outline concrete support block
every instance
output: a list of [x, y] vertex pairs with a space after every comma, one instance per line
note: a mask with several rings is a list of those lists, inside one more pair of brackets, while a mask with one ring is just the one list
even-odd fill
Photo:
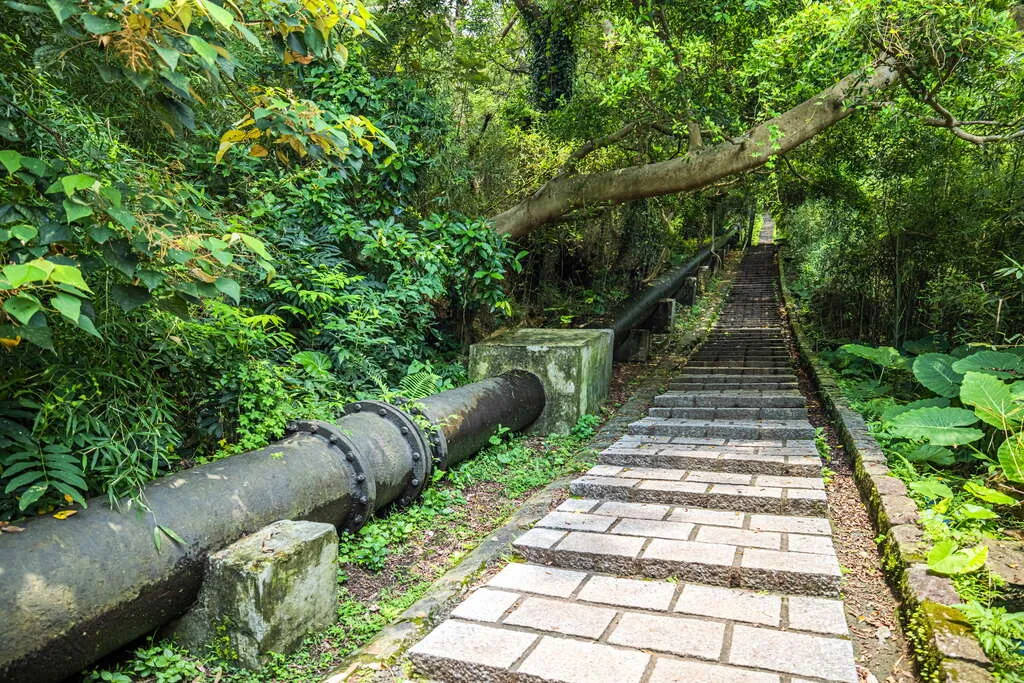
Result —
[[627, 333], [625, 339], [616, 345], [614, 352], [614, 360], [617, 362], [645, 362], [650, 358], [651, 331], [646, 329], [633, 329]]
[[710, 266], [705, 265], [698, 268], [697, 283], [697, 289], [698, 295], [703, 294], [707, 289], [711, 276]]
[[665, 298], [658, 301], [649, 321], [648, 326], [653, 333], [667, 333], [671, 332], [675, 323], [676, 307], [676, 300], [672, 298]]
[[337, 533], [333, 525], [303, 521], [281, 520], [243, 538], [209, 557], [200, 595], [192, 609], [170, 627], [170, 636], [194, 650], [212, 645], [248, 668], [256, 669], [266, 663], [271, 652], [287, 654], [296, 648], [307, 634], [329, 627], [335, 621], [337, 596]]
[[470, 346], [469, 373], [471, 380], [476, 381], [515, 369], [527, 370], [539, 377], [544, 386], [546, 402], [542, 414], [528, 431], [532, 433], [568, 432], [583, 414], [596, 413], [608, 394], [612, 374], [613, 332], [607, 329], [566, 330], [525, 328]]
[[676, 299], [680, 305], [687, 306], [692, 306], [696, 303], [698, 286], [697, 277], [691, 276], [686, 278], [683, 285], [677, 294]]

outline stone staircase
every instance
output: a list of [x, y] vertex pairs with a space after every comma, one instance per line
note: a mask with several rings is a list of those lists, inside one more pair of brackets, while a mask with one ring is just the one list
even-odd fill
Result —
[[768, 245], [750, 249], [726, 307], [712, 335], [644, 418], [630, 426], [630, 433], [602, 453], [600, 463], [570, 485], [573, 495], [513, 543], [525, 562], [513, 562], [468, 597], [409, 653], [419, 674], [440, 681], [561, 681], [571, 683], [808, 683], [812, 681], [857, 682], [853, 650], [839, 593], [841, 573], [832, 543], [819, 457], [783, 334], [776, 295], [773, 253]]

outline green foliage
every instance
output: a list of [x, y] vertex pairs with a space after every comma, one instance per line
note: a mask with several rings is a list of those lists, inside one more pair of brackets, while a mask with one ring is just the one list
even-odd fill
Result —
[[[1024, 666], [1024, 653], [1021, 649], [1021, 644], [1024, 640], [1024, 612], [1008, 612], [1005, 608], [983, 605], [973, 601], [958, 607], [971, 624], [987, 654], [1003, 669], [1008, 672], [1020, 672]], [[1012, 681], [1019, 680], [1019, 675], [1012, 673], [1002, 680]]]
[[929, 570], [937, 574], [946, 575], [966, 574], [976, 571], [984, 566], [988, 553], [988, 548], [982, 544], [972, 548], [958, 549], [955, 541], [947, 540], [936, 543], [928, 553], [927, 562]]
[[84, 680], [90, 683], [108, 682], [113, 683], [128, 683], [139, 678], [155, 681], [157, 683], [181, 683], [200, 679], [203, 673], [195, 662], [188, 658], [184, 650], [170, 643], [163, 643], [152, 646], [140, 648], [135, 651], [128, 667], [121, 671], [100, 671], [87, 674]]

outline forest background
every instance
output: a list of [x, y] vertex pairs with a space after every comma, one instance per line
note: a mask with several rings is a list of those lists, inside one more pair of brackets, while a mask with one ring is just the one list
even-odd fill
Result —
[[[512, 325], [575, 326], [601, 314], [731, 224], [750, 226], [757, 206], [777, 213], [796, 259], [796, 290], [829, 345], [855, 339], [895, 345], [927, 337], [948, 343], [1020, 344], [1024, 323], [1024, 184], [1020, 183], [1022, 102], [1019, 15], [1010, 3], [749, 0], [691, 3], [600, 1], [385, 1], [371, 8], [346, 0], [215, 1], [211, 0], [5, 0], [0, 19], [0, 464], [0, 520], [49, 510], [97, 495], [132, 496], [162, 473], [260, 446], [279, 437], [288, 418], [333, 418], [351, 398], [429, 393], [463, 383], [466, 344]], [[713, 155], [743, 146], [744, 135], [757, 144], [743, 152], [747, 172], [701, 181], [686, 194], [636, 189], [628, 199], [587, 194], [513, 241], [488, 222], [543, 185], [559, 188], [610, 170]], [[798, 148], [784, 113], [848, 75], [880, 65], [901, 77], [877, 89], [843, 90], [842, 111]]]

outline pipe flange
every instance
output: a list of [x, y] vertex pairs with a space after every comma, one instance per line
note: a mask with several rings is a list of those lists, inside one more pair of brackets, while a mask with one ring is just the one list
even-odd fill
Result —
[[443, 470], [448, 470], [448, 443], [441, 426], [433, 423], [415, 401], [402, 398], [395, 401], [405, 411], [414, 416], [422, 419], [431, 425], [429, 435], [425, 434], [433, 460], [434, 467]]
[[347, 414], [362, 412], [374, 412], [381, 418], [395, 425], [410, 448], [412, 471], [408, 484], [396, 501], [399, 506], [407, 506], [418, 496], [427, 485], [432, 471], [432, 449], [420, 428], [407, 413], [392, 405], [383, 401], [367, 400], [346, 405], [343, 410]]
[[287, 423], [286, 434], [307, 433], [322, 438], [331, 446], [341, 451], [347, 463], [352, 470], [352, 479], [356, 486], [353, 509], [342, 525], [342, 529], [355, 532], [368, 520], [374, 510], [376, 494], [376, 485], [374, 479], [363, 462], [359, 450], [338, 426], [328, 422], [316, 420], [297, 420]]

